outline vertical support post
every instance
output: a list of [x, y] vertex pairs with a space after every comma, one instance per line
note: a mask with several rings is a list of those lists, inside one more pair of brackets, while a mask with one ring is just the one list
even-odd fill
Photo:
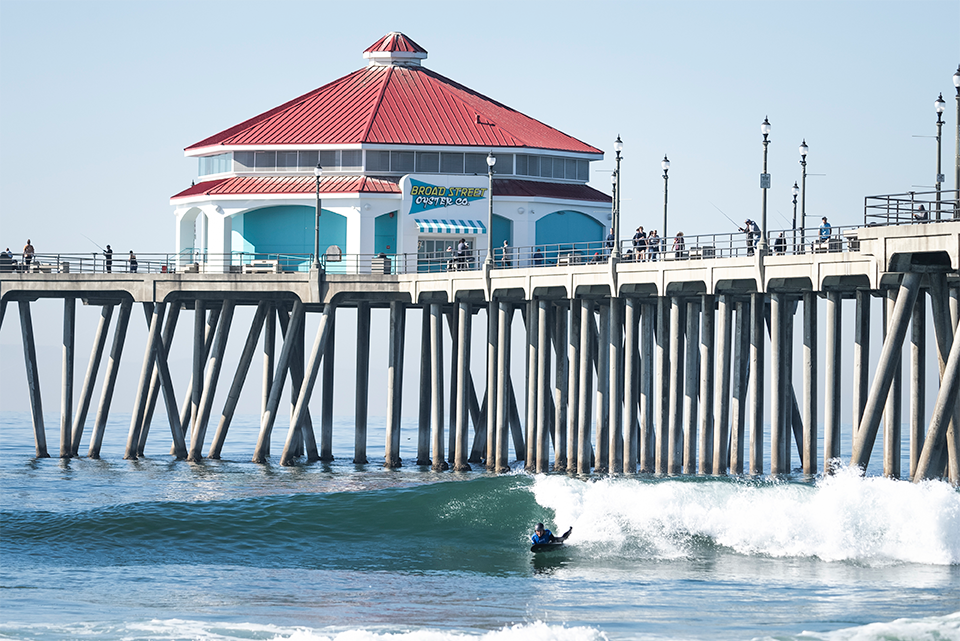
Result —
[[224, 300], [213, 348], [206, 370], [206, 378], [204, 382], [199, 414], [192, 434], [188, 457], [189, 461], [198, 461], [202, 459], [202, 449], [213, 401], [215, 396], [226, 348], [235, 308], [235, 301], [231, 299]]
[[911, 396], [910, 419], [910, 479], [915, 480], [918, 463], [923, 446], [925, 422], [925, 395], [926, 391], [925, 380], [926, 315], [925, 294], [921, 289], [914, 307], [911, 323]]
[[254, 317], [251, 323], [240, 359], [219, 421], [211, 447], [208, 453], [208, 458], [218, 460], [221, 454], [223, 445], [231, 423], [252, 361], [268, 311], [272, 311], [269, 304], [265, 302], [259, 302]]
[[89, 458], [99, 458], [105, 428], [114, 392], [131, 311], [133, 303], [131, 299], [125, 299], [121, 302], [110, 355], [105, 373], [98, 410], [88, 452]]
[[[792, 453], [791, 442], [795, 439], [797, 450], [802, 459], [803, 438], [799, 404], [796, 398], [793, 382], [793, 348], [794, 318], [797, 305], [788, 295], [785, 299], [784, 318], [784, 355], [785, 367], [783, 379], [783, 397], [784, 429], [781, 444], [782, 455], [781, 462], [783, 471], [788, 474], [792, 469]], [[795, 427], [793, 420], [797, 416]]]
[[443, 337], [442, 312], [440, 304], [431, 302], [429, 309], [430, 323], [430, 374], [431, 412], [432, 470], [437, 471], [443, 471], [449, 467], [444, 457], [444, 441], [443, 391], [442, 370], [443, 365], [441, 347]]
[[61, 404], [60, 453], [60, 458], [70, 458], [72, 453], [72, 438], [74, 375], [75, 355], [76, 298], [70, 297], [64, 297], [64, 310], [62, 340], [62, 371]]
[[[939, 392], [918, 465], [914, 483], [935, 477], [937, 450], [943, 448], [940, 444], [946, 438], [953, 438], [948, 433], [948, 425], [956, 419], [960, 389], [960, 327], [953, 337], [950, 351], [944, 368]], [[951, 463], [951, 481], [955, 486], [959, 481], [953, 474], [953, 467]]]
[[284, 340], [270, 392], [266, 409], [262, 415], [258, 440], [252, 461], [256, 463], [265, 463], [270, 451], [270, 441], [284, 384], [290, 365], [293, 352], [298, 341], [299, 329], [304, 321], [305, 309], [301, 300], [295, 299], [286, 335]]
[[[197, 387], [202, 391], [203, 378], [196, 379], [191, 375], [186, 389], [183, 403], [180, 412], [180, 421], [181, 427], [185, 434], [189, 434], [192, 424], [193, 396], [194, 388]], [[221, 311], [220, 306], [214, 306], [206, 316], [206, 325], [203, 331], [204, 336], [201, 348], [201, 362], [206, 361], [212, 348], [216, 328]], [[171, 449], [171, 455], [175, 455], [175, 445]], [[202, 309], [199, 314], [204, 315]], [[269, 449], [265, 455], [269, 456]]]
[[498, 360], [499, 312], [499, 305], [496, 301], [492, 300], [487, 303], [487, 390], [485, 395], [486, 399], [486, 433], [485, 466], [487, 470], [495, 470], [497, 455], [497, 422], [498, 372], [500, 368]]
[[581, 299], [580, 310], [581, 314], [580, 323], [580, 364], [578, 430], [578, 440], [577, 473], [581, 475], [589, 474], [591, 470], [591, 401], [593, 389], [592, 372], [592, 333], [594, 306], [593, 301], [588, 299]]
[[[511, 418], [508, 411], [512, 392], [510, 373], [512, 304], [506, 301], [501, 301], [498, 305], [498, 312], [496, 316], [497, 339], [496, 372], [496, 387], [495, 391], [496, 401], [495, 430], [495, 471], [499, 473], [509, 471], [508, 451], [509, 440], [508, 436], [509, 424]], [[518, 454], [522, 451], [518, 447]], [[525, 451], [530, 451], [528, 446]]]
[[102, 305], [101, 316], [96, 332], [89, 362], [75, 415], [71, 443], [71, 455], [75, 457], [79, 454], [79, 448], [86, 418], [104, 349], [114, 308], [114, 304]]
[[746, 411], [748, 395], [750, 331], [752, 319], [752, 300], [736, 302], [736, 324], [734, 340], [734, 348], [732, 410], [732, 418], [729, 463], [730, 472], [734, 474], [742, 474], [744, 469], [744, 456], [746, 427]]
[[612, 295], [609, 302], [607, 340], [608, 359], [607, 397], [608, 469], [611, 474], [623, 473], [623, 443], [624, 439], [623, 420], [623, 391], [622, 387], [624, 358], [623, 345], [623, 299]]
[[429, 304], [423, 304], [421, 308], [421, 339], [420, 344], [421, 350], [420, 371], [418, 440], [416, 465], [430, 465], [430, 443], [431, 399], [431, 362], [430, 315]]
[[715, 429], [714, 421], [715, 385], [714, 375], [715, 371], [715, 299], [713, 295], [704, 294], [702, 298], [701, 312], [702, 316], [702, 325], [700, 337], [700, 380], [699, 393], [702, 406], [700, 414], [699, 435], [699, 449], [698, 470], [699, 474], [710, 474], [712, 466], [714, 437], [713, 433]]
[[[330, 337], [325, 341], [324, 352], [322, 357], [321, 400], [321, 423], [319, 455], [321, 461], [330, 461], [334, 460], [332, 449], [333, 437], [333, 416], [334, 400], [336, 325], [337, 310], [335, 306], [330, 306], [327, 329]], [[325, 307], [324, 316], [328, 311]]]
[[667, 474], [670, 470], [668, 466], [670, 459], [670, 439], [668, 435], [672, 413], [670, 406], [671, 373], [670, 346], [670, 298], [663, 295], [658, 297], [657, 306], [656, 333], [656, 347], [657, 367], [655, 373], [654, 393], [656, 424], [655, 468], [657, 474]]
[[567, 390], [569, 364], [567, 351], [568, 337], [568, 310], [566, 305], [562, 303], [554, 304], [555, 321], [554, 326], [554, 341], [556, 360], [554, 379], [554, 389], [555, 411], [553, 426], [555, 454], [553, 469], [557, 471], [566, 469], [568, 456], [567, 439], [568, 388]]
[[567, 412], [568, 449], [567, 472], [571, 474], [577, 473], [579, 448], [579, 427], [580, 401], [581, 397], [579, 387], [582, 366], [581, 355], [581, 301], [577, 298], [571, 298], [569, 307], [568, 358], [567, 396], [569, 405]]
[[640, 306], [639, 300], [628, 296], [625, 300], [624, 319], [624, 396], [625, 413], [623, 419], [624, 446], [623, 465], [623, 473], [628, 474], [635, 474], [637, 469], [639, 434], [638, 408], [639, 404], [639, 389], [642, 378], [639, 374], [638, 341], [638, 326]]
[[713, 463], [712, 474], [719, 475], [725, 473], [729, 462], [728, 445], [730, 434], [729, 424], [731, 380], [730, 371], [732, 359], [732, 316], [733, 304], [729, 295], [720, 295], [718, 306], [719, 323], [716, 331], [718, 345], [716, 349], [719, 353], [718, 368], [715, 389]]
[[[938, 362], [941, 384], [941, 390], [947, 362], [953, 341], [953, 331], [957, 328], [952, 322], [949, 300], [953, 290], [948, 290], [946, 274], [929, 274], [931, 285], [931, 305], [936, 339]], [[960, 431], [960, 404], [954, 410], [952, 419], [946, 429], [946, 444], [941, 438], [932, 443], [931, 459], [928, 468], [924, 470], [924, 474], [939, 476], [946, 465], [949, 465], [949, 476], [954, 484], [960, 485]], [[925, 441], [931, 441], [929, 430]], [[924, 449], [928, 448], [925, 442]]]
[[468, 394], [472, 321], [472, 312], [470, 302], [460, 301], [457, 320], [456, 386], [456, 397], [455, 401], [456, 413], [455, 428], [456, 434], [453, 470], [458, 471], [467, 471], [471, 469], [467, 461], [469, 414]]
[[699, 332], [700, 324], [699, 301], [693, 299], [686, 302], [685, 325], [685, 335], [684, 394], [682, 414], [682, 428], [683, 432], [682, 445], [682, 470], [684, 474], [696, 474], [698, 435], [697, 437], [698, 415], [698, 408], [697, 399], [699, 388], [699, 359], [700, 341]]
[[770, 298], [771, 314], [770, 320], [771, 366], [771, 386], [770, 399], [771, 403], [770, 414], [771, 425], [770, 434], [771, 458], [771, 475], [783, 474], [787, 472], [784, 468], [782, 457], [783, 453], [783, 441], [786, 437], [786, 433], [784, 421], [784, 395], [786, 367], [785, 349], [785, 317], [787, 313], [785, 295], [781, 293], [773, 293]]
[[610, 323], [609, 310], [609, 303], [605, 301], [600, 301], [597, 307], [597, 313], [599, 317], [599, 329], [597, 339], [597, 378], [595, 402], [595, 421], [596, 429], [594, 473], [605, 473], [609, 471], [609, 338]]
[[[840, 430], [842, 353], [840, 347], [840, 341], [842, 322], [842, 301], [840, 292], [829, 291], [826, 298], [825, 400], [824, 425], [824, 470], [831, 473], [840, 458]], [[804, 457], [805, 473], [816, 474], [816, 463], [812, 460], [816, 452], [811, 452]], [[813, 370], [810, 374], [815, 385], [817, 376], [815, 355], [814, 354]], [[810, 417], [807, 409], [807, 420], [816, 429], [816, 416]], [[816, 443], [817, 435], [815, 431], [807, 438]], [[816, 336], [816, 318], [811, 330]]]
[[458, 340], [458, 314], [459, 310], [458, 303], [447, 306], [442, 306], [442, 317], [446, 322], [450, 336], [451, 346], [449, 388], [449, 405], [448, 410], [447, 451], [446, 455], [448, 464], [452, 466], [455, 458], [457, 431], [457, 391], [458, 381], [456, 360], [459, 349]]
[[361, 301], [357, 306], [357, 338], [355, 400], [355, 449], [353, 463], [358, 464], [367, 464], [367, 441], [370, 355], [370, 336], [371, 316], [370, 303]]
[[749, 379], [750, 426], [751, 430], [750, 437], [749, 474], [756, 475], [763, 473], [763, 416], [764, 394], [764, 310], [766, 302], [766, 295], [760, 292], [751, 294], [750, 350], [749, 359], [750, 374]]
[[890, 390], [899, 358], [909, 319], [919, 289], [921, 274], [914, 272], [909, 272], [904, 275], [877, 366], [876, 373], [859, 427], [854, 438], [851, 464], [866, 468], [875, 442], [881, 416], [881, 408]]
[[[182, 305], [179, 301], [171, 302], [166, 313], [166, 317], [157, 350], [157, 360], [152, 372], [146, 409], [140, 432], [137, 455], [143, 456], [158, 398], [162, 391], [165, 396], [165, 404], [169, 404], [165, 395], [174, 393], [171, 379], [168, 387], [162, 382], [163, 378], [161, 374], [161, 359], [166, 364], [166, 355], [172, 342], [177, 322]], [[167, 413], [173, 436], [179, 433], [181, 440], [183, 435], [175, 398], [172, 406], [174, 411]], [[185, 458], [186, 452], [172, 452], [180, 458]], [[177, 446], [175, 436], [174, 441], [174, 451]]]
[[[824, 433], [824, 470], [829, 472], [832, 466], [831, 461], [839, 456], [840, 420], [840, 378], [841, 366], [839, 346], [841, 323], [841, 297], [838, 291], [827, 291], [826, 296], [825, 394]], [[816, 387], [818, 383], [817, 356], [817, 296], [815, 292], [805, 292], [803, 300], [803, 459], [804, 474], [813, 475], [817, 473], [817, 456], [816, 447], [818, 438], [817, 419], [818, 407]]]
[[526, 410], [525, 435], [526, 448], [524, 469], [530, 472], [535, 471], [536, 459], [536, 422], [538, 402], [537, 390], [538, 391], [536, 374], [537, 370], [538, 350], [537, 334], [538, 320], [538, 306], [536, 300], [531, 299], [526, 306], [526, 336], [527, 340], [526, 353]]
[[549, 322], [549, 302], [541, 298], [538, 302], [538, 309], [536, 329], [537, 353], [536, 368], [534, 372], [537, 390], [536, 397], [537, 418], [536, 424], [535, 461], [537, 473], [546, 473], [549, 469], [549, 434], [548, 430], [549, 422], [547, 402], [549, 395], [549, 357], [550, 345]]
[[684, 355], [683, 308], [683, 300], [674, 295], [671, 299], [670, 324], [670, 365], [668, 443], [667, 470], [668, 474], [677, 474], [681, 470], [683, 439], [682, 427], [683, 407], [680, 397], [683, 389]]
[[[891, 386], [887, 395], [884, 413], [884, 476], [899, 479], [901, 467], [900, 463], [902, 428], [902, 358], [898, 349]], [[888, 324], [896, 304], [897, 290], [891, 289], [886, 292], [883, 329], [885, 337], [888, 328]]]
[[855, 439], [863, 416], [869, 390], [869, 367], [870, 335], [871, 295], [870, 290], [857, 290], [855, 296], [856, 301], [854, 346], [853, 357], [853, 435]]
[[403, 363], [405, 340], [405, 315], [406, 307], [403, 302], [391, 301], [390, 306], [389, 346], [388, 357], [387, 388], [387, 404], [385, 458], [384, 466], [388, 468], [400, 467], [402, 463], [400, 455], [400, 428], [402, 412], [402, 403]]
[[140, 430], [146, 407], [148, 387], [156, 357], [156, 344], [159, 340], [165, 307], [165, 303], [144, 303], [144, 307], [152, 316], [145, 348], [144, 358], [136, 394], [124, 457], [127, 460], [138, 460], [137, 450], [139, 443]]
[[30, 303], [27, 299], [18, 301], [21, 325], [21, 329], [28, 388], [32, 413], [35, 442], [36, 458], [48, 458], [42, 411], [42, 404], [35, 342]]
[[205, 340], [205, 301], [196, 298], [195, 303], [192, 380], [190, 418], [190, 427], [188, 431], [184, 425], [184, 431], [192, 435], [196, 432], [196, 423], [199, 413], [202, 391], [202, 383], [204, 379], [203, 367], [206, 359]]
[[655, 469], [654, 460], [655, 439], [654, 432], [654, 366], [655, 362], [654, 341], [654, 331], [656, 308], [656, 304], [644, 302], [641, 307], [640, 349], [641, 353], [640, 366], [641, 370], [640, 374], [639, 451], [639, 472], [644, 473], [652, 473]]
[[262, 385], [261, 420], [267, 409], [270, 390], [273, 384], [273, 380], [275, 360], [276, 325], [276, 306], [274, 302], [269, 302], [265, 317], [264, 337], [263, 342], [263, 366]]

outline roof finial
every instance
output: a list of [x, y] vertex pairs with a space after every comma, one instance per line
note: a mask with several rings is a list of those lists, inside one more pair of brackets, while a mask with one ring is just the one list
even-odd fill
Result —
[[399, 32], [392, 32], [387, 34], [364, 51], [363, 57], [369, 60], [369, 66], [377, 65], [390, 66], [396, 65], [407, 66], [420, 66], [420, 60], [427, 58], [427, 51], [407, 36]]

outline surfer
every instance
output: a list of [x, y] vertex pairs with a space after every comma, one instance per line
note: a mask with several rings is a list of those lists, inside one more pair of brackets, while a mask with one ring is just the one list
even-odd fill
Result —
[[531, 538], [533, 544], [535, 545], [549, 543], [566, 540], [572, 531], [572, 526], [566, 533], [560, 537], [554, 536], [549, 529], [545, 529], [543, 522], [537, 524], [535, 531]]

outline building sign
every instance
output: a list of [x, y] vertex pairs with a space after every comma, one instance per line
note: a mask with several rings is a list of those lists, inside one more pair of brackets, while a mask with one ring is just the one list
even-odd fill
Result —
[[427, 212], [442, 218], [478, 218], [484, 216], [487, 208], [488, 181], [486, 177], [445, 176], [441, 175], [428, 176], [420, 175], [415, 176], [407, 175], [401, 179], [402, 201], [401, 211], [411, 215], [418, 215]]

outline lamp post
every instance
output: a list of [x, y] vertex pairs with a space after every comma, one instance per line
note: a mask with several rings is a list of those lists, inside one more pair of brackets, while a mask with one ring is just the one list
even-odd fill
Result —
[[761, 255], [766, 254], [768, 247], [767, 206], [767, 191], [770, 186], [770, 176], [767, 170], [768, 146], [770, 141], [769, 136], [771, 130], [771, 126], [767, 117], [765, 119], [761, 125], [761, 131], [763, 135], [763, 172], [761, 176], [760, 184], [762, 192], [761, 236], [759, 246]]
[[801, 188], [801, 197], [800, 236], [800, 248], [802, 254], [805, 241], [805, 220], [806, 216], [805, 209], [805, 190], [806, 168], [807, 163], [806, 158], [808, 151], [808, 146], [803, 139], [799, 149], [801, 157], [800, 163], [802, 167]]
[[800, 191], [796, 181], [795, 182], [791, 190], [792, 192], [793, 214], [792, 229], [794, 253], [797, 253], [796, 233], [797, 227], [797, 198]]
[[945, 181], [942, 172], [941, 160], [942, 156], [941, 149], [941, 134], [943, 122], [942, 117], [946, 105], [941, 93], [935, 103], [935, 108], [937, 115], [937, 134], [936, 138], [937, 144], [936, 184], [936, 207], [937, 211], [936, 216], [936, 220], [941, 220], [941, 183]]
[[956, 90], [957, 114], [956, 156], [955, 161], [955, 182], [954, 186], [956, 191], [955, 195], [954, 218], [960, 218], [960, 65], [958, 65], [958, 70], [953, 76], [953, 80]]
[[613, 212], [612, 216], [613, 222], [614, 244], [611, 253], [612, 257], [619, 258], [620, 252], [619, 244], [620, 240], [620, 172], [621, 152], [624, 147], [619, 135], [614, 143], [614, 147], [616, 154], [616, 168], [614, 174], [614, 183]]
[[614, 240], [614, 244], [610, 248], [611, 258], [617, 257], [618, 222], [617, 205], [617, 200], [619, 188], [619, 172], [615, 169], [611, 174], [612, 195], [611, 216], [611, 230], [610, 234]]
[[493, 205], [492, 201], [493, 195], [493, 180], [494, 166], [496, 163], [496, 158], [490, 150], [486, 159], [488, 167], [488, 219], [487, 224], [488, 250], [486, 260], [486, 264], [488, 268], [492, 268], [494, 263], [493, 254], [492, 227]]
[[667, 214], [668, 192], [668, 171], [670, 166], [670, 162], [665, 154], [663, 161], [660, 163], [663, 170], [664, 188], [664, 195], [663, 226], [663, 235], [664, 243], [667, 237]]
[[314, 248], [314, 268], [319, 270], [320, 266], [319, 253], [319, 230], [321, 211], [320, 184], [322, 173], [322, 167], [319, 163], [314, 169], [316, 184], [316, 198], [315, 221]]

